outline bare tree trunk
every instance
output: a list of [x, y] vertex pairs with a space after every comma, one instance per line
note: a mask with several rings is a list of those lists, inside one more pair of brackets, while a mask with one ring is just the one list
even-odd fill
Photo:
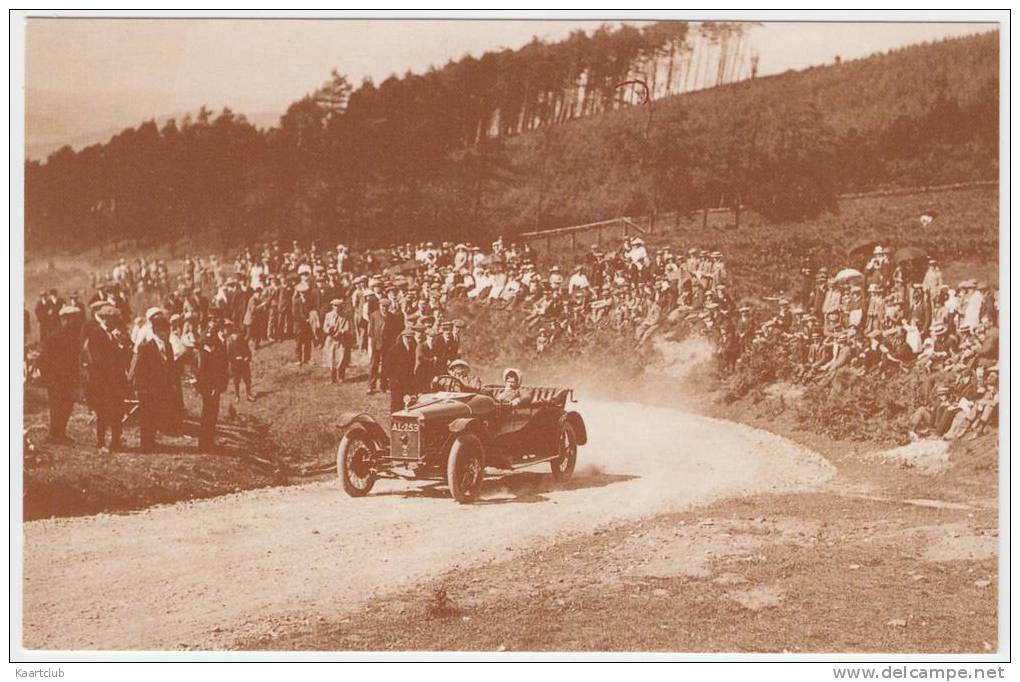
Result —
[[671, 92], [673, 80], [674, 66], [676, 47], [674, 40], [670, 40], [669, 44], [670, 46], [667, 69], [665, 91], [665, 96], [670, 96]]

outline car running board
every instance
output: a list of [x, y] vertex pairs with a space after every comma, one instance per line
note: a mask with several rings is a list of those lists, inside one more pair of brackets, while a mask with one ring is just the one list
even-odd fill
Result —
[[556, 459], [560, 456], [558, 455], [535, 459], [522, 462], [511, 465], [511, 470], [515, 470], [531, 466], [537, 464], [549, 462]]

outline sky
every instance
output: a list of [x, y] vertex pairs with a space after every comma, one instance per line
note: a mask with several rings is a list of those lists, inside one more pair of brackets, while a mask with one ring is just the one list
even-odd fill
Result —
[[[86, 132], [134, 125], [145, 119], [196, 110], [201, 104], [217, 110], [225, 106], [249, 115], [280, 116], [289, 104], [317, 88], [334, 67], [358, 84], [367, 75], [378, 83], [394, 73], [420, 72], [472, 53], [477, 56], [488, 50], [521, 47], [535, 35], [554, 42], [577, 29], [593, 30], [603, 21], [347, 20], [226, 20], [29, 19], [26, 38], [26, 102], [28, 146], [45, 138], [69, 138]], [[760, 55], [760, 75], [831, 62], [837, 54], [845, 60], [909, 44], [995, 29], [994, 24], [895, 23], [882, 24], [768, 23], [753, 30], [752, 41]]]

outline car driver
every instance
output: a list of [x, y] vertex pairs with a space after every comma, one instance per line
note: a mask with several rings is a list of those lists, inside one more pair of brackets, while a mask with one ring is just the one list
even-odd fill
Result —
[[456, 359], [449, 363], [448, 368], [449, 374], [460, 381], [464, 389], [470, 391], [477, 391], [481, 384], [480, 379], [474, 375], [470, 366], [466, 361], [460, 359]]

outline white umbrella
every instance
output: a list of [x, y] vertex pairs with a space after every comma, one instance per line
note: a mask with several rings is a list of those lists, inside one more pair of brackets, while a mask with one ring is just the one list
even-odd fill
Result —
[[841, 270], [834, 278], [834, 283], [843, 283], [854, 279], [863, 278], [863, 274], [859, 271], [851, 268]]

